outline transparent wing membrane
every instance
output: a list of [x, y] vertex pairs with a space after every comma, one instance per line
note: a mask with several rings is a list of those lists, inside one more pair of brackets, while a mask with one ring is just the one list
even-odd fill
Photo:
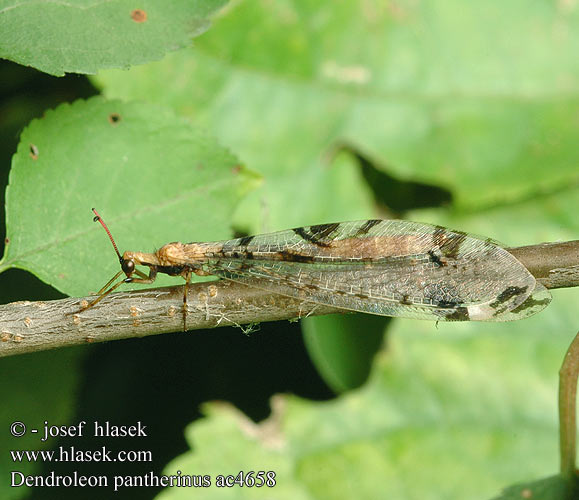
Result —
[[436, 226], [404, 221], [367, 220], [312, 226], [218, 242], [191, 244], [191, 262], [205, 272], [298, 299], [345, 309], [381, 315], [421, 319], [459, 321], [503, 321], [520, 319], [536, 313], [548, 305], [551, 296], [516, 258], [494, 241]]

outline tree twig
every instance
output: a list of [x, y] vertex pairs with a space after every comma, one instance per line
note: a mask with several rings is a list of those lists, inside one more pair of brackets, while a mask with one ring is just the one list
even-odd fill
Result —
[[[81, 306], [95, 298], [70, 298], [52, 301], [26, 302], [17, 302], [0, 306], [0, 357], [73, 345], [182, 331], [183, 327], [182, 309], [183, 285], [116, 293], [110, 295], [86, 311], [80, 312]], [[222, 280], [190, 285], [188, 291], [188, 305], [187, 326], [189, 330], [256, 323], [297, 318], [305, 316], [345, 312], [341, 310], [279, 295], [240, 283]], [[548, 288], [579, 286], [579, 241], [572, 242], [545, 244], [509, 249], [529, 270], [538, 280]]]
[[540, 282], [547, 288], [552, 289], [559, 288], [574, 287], [579, 286], [579, 240], [554, 243], [545, 243], [528, 246], [510, 248], [506, 249], [521, 262], [531, 273]]
[[[51, 301], [17, 302], [0, 306], [0, 357], [66, 346], [183, 331], [183, 285], [115, 293], [108, 296], [91, 308], [79, 313], [80, 308], [93, 300], [95, 296], [82, 298], [69, 298]], [[267, 292], [239, 283], [221, 280], [189, 285], [187, 296], [187, 329], [191, 330], [272, 321], [302, 317], [312, 314], [323, 314], [344, 312], [337, 309], [318, 305]]]

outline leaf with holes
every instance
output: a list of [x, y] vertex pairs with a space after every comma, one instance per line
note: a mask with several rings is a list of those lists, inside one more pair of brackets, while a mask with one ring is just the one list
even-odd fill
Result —
[[12, 266], [27, 270], [68, 295], [84, 295], [101, 287], [118, 269], [117, 259], [102, 228], [92, 222], [91, 207], [97, 207], [116, 238], [121, 250], [151, 250], [168, 242], [224, 238], [230, 236], [230, 219], [235, 205], [256, 182], [257, 177], [240, 165], [236, 157], [222, 147], [209, 135], [192, 127], [187, 121], [158, 106], [93, 99], [63, 105], [32, 122], [23, 133], [18, 151], [14, 157], [6, 195], [7, 243], [4, 257], [0, 262], [0, 272]]
[[190, 45], [191, 38], [205, 32], [209, 25], [208, 17], [217, 9], [225, 4], [227, 0], [206, 0], [202, 2], [192, 2], [185, 0], [166, 2], [142, 1], [137, 4], [128, 0], [108, 0], [65, 2], [51, 0], [39, 2], [24, 2], [16, 0], [0, 0], [0, 57], [58, 76], [68, 72], [83, 73], [94, 73], [103, 68], [125, 68], [132, 65], [160, 59], [169, 51]]

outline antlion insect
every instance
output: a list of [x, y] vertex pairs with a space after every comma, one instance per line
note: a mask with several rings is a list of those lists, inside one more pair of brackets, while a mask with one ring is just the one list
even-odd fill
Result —
[[[121, 269], [98, 293], [98, 297], [84, 309], [88, 309], [123, 283], [153, 283], [158, 272], [186, 279], [183, 314], [185, 327], [187, 289], [192, 273], [199, 275], [214, 275], [279, 294], [347, 310], [381, 315], [440, 321], [508, 321], [527, 317], [541, 310], [549, 304], [551, 295], [516, 258], [495, 241], [438, 226], [398, 220], [369, 220], [318, 225], [216, 242], [168, 243], [152, 254], [127, 251], [121, 256], [109, 230], [94, 208], [95, 218], [105, 229], [119, 258]], [[150, 267], [148, 275], [137, 269], [137, 265]], [[123, 272], [126, 277], [114, 283]]]

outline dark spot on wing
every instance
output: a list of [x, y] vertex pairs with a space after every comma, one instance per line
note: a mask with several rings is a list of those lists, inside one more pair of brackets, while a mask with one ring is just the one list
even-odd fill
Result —
[[440, 247], [444, 241], [446, 237], [447, 232], [446, 228], [437, 225], [432, 235], [432, 238], [433, 246], [437, 246]]
[[412, 305], [412, 301], [410, 299], [409, 295], [404, 295], [400, 301], [399, 303], [403, 305]]
[[320, 240], [333, 232], [340, 225], [337, 223], [335, 224], [326, 224], [322, 225], [312, 226], [308, 229], [312, 232], [308, 233], [307, 228], [299, 227], [301, 228], [294, 228], [293, 231], [296, 235], [309, 242], [321, 247], [328, 247], [330, 243], [326, 243]]
[[355, 297], [365, 300], [369, 298], [368, 295], [360, 293], [356, 294], [355, 293]]
[[249, 265], [243, 261], [239, 264], [239, 265], [237, 269], [240, 271], [246, 271], [250, 269], [251, 269], [252, 266]]
[[374, 219], [372, 220], [367, 220], [357, 231], [354, 236], [354, 237], [358, 237], [362, 236], [366, 234], [374, 227], [382, 222], [382, 220]]
[[461, 307], [457, 307], [455, 311], [445, 317], [446, 320], [453, 321], [467, 321], [470, 319], [467, 307], [459, 306]]
[[452, 233], [452, 237], [448, 241], [447, 245], [444, 245], [442, 249], [445, 256], [455, 259], [459, 256], [460, 248], [467, 237], [467, 234], [461, 231], [456, 231]]
[[314, 225], [309, 228], [312, 235], [313, 236], [319, 239], [328, 238], [332, 233], [336, 231], [340, 225], [340, 223], [331, 223], [329, 224]]
[[549, 304], [551, 300], [550, 298], [546, 298], [541, 300], [535, 300], [532, 295], [530, 297], [517, 307], [511, 310], [511, 312], [516, 314], [521, 312], [529, 308], [537, 306], [545, 306]]
[[451, 231], [441, 226], [437, 226], [433, 234], [433, 242], [434, 246], [439, 247], [443, 255], [450, 258], [455, 259], [458, 257], [462, 243], [466, 240], [467, 234], [461, 231]]
[[438, 267], [442, 267], [446, 265], [446, 263], [441, 260], [439, 256], [435, 254], [434, 250], [430, 250], [427, 252], [430, 258], [430, 261], [436, 265]]
[[445, 309], [458, 307], [459, 303], [458, 302], [450, 300], [442, 300], [437, 302], [437, 307]]
[[240, 238], [239, 243], [240, 246], [248, 246], [254, 238], [254, 236], [245, 236], [247, 237]]
[[496, 308], [507, 301], [516, 296], [526, 293], [528, 287], [522, 287], [510, 286], [501, 292], [493, 302], [489, 304], [491, 308]]
[[310, 263], [314, 261], [314, 257], [309, 255], [305, 255], [293, 252], [289, 250], [282, 250], [277, 253], [281, 260], [291, 262]]

